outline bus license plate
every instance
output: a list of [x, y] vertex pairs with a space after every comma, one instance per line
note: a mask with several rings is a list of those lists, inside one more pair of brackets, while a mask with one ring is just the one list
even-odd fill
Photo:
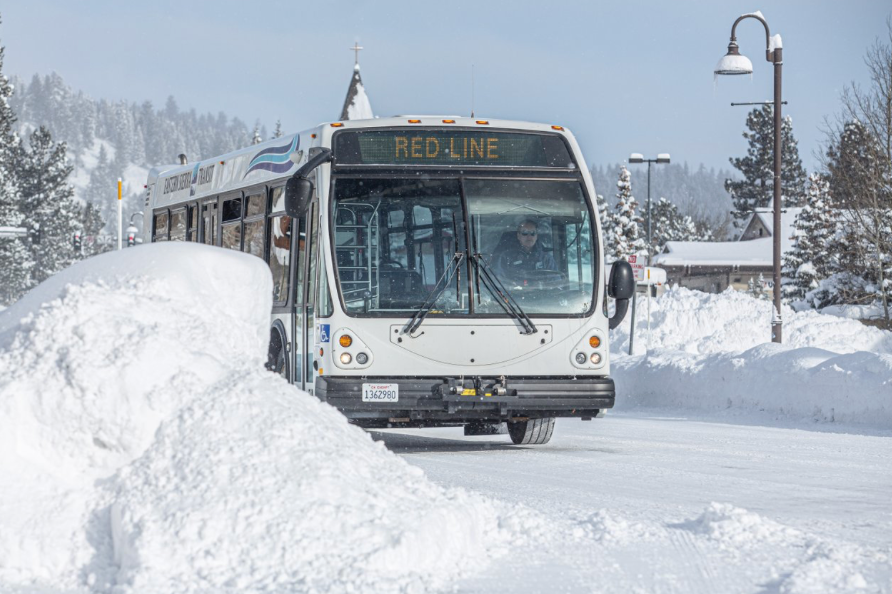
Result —
[[362, 402], [399, 402], [398, 388], [398, 384], [372, 384], [364, 383], [362, 386]]

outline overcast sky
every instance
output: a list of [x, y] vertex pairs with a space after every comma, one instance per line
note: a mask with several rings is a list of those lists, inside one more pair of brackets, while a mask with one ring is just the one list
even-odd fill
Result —
[[258, 118], [271, 131], [278, 118], [287, 133], [338, 118], [352, 73], [354, 40], [366, 48], [359, 54], [363, 78], [376, 115], [471, 113], [471, 65], [475, 71], [475, 114], [566, 125], [577, 135], [589, 163], [616, 163], [632, 153], [670, 152], [675, 162], [730, 168], [727, 157], [745, 154], [744, 125], [747, 107], [730, 107], [730, 101], [759, 101], [772, 99], [773, 68], [764, 58], [765, 38], [762, 26], [751, 18], [738, 27], [740, 50], [754, 62], [754, 76], [713, 78], [714, 65], [725, 52], [735, 17], [759, 9], [784, 42], [784, 113], [792, 115], [803, 161], [811, 171], [822, 137], [822, 120], [838, 112], [840, 91], [851, 81], [865, 83], [864, 50], [884, 33], [891, 4], [878, 0], [684, 1], [555, 2], [516, 0], [501, 2], [291, 1], [106, 1], [34, 0], [3, 4], [0, 41], [6, 48], [5, 74], [25, 77], [57, 71], [69, 84], [95, 98], [149, 100], [160, 107], [173, 94], [181, 108], [238, 116], [251, 126]]

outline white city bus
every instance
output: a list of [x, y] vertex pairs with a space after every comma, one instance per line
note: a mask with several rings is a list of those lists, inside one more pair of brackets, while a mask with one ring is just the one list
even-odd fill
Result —
[[[337, 408], [353, 422], [364, 427], [464, 426], [469, 435], [505, 422], [514, 443], [547, 443], [557, 417], [593, 418], [614, 405], [615, 389], [610, 373], [608, 330], [623, 318], [635, 284], [627, 263], [614, 265], [607, 283], [593, 185], [574, 137], [562, 126], [453, 117], [400, 117], [330, 123], [204, 161], [151, 170], [147, 185], [145, 233], [154, 241], [194, 241], [252, 254], [268, 262], [274, 283], [268, 367]], [[616, 299], [616, 313], [608, 320], [606, 293]]]

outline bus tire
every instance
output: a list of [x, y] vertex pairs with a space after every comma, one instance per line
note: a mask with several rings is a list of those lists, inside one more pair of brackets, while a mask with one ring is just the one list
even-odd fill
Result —
[[478, 422], [472, 422], [464, 425], [464, 436], [470, 436], [493, 435], [503, 434], [508, 433], [504, 423]]
[[270, 334], [270, 343], [269, 343], [266, 369], [283, 377], [288, 380], [288, 368], [284, 337], [279, 328], [273, 327]]
[[508, 432], [513, 443], [517, 445], [543, 445], [550, 441], [553, 431], [555, 423], [555, 417], [548, 417], [507, 423]]

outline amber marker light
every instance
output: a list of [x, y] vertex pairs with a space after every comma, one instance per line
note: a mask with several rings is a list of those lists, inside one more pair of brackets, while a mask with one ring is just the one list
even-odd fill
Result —
[[413, 124], [420, 124], [422, 120], [418, 119], [410, 119], [409, 118], [408, 123]]
[[448, 124], [454, 124], [455, 122], [455, 120], [451, 119], [445, 119], [441, 121], [443, 122], [441, 123]]
[[339, 343], [341, 347], [347, 348], [351, 346], [353, 341], [351, 336], [350, 335], [344, 334], [339, 339]]
[[591, 336], [589, 340], [589, 343], [592, 348], [597, 348], [600, 346], [601, 342], [598, 336]]
[[314, 132], [312, 135], [311, 133], [311, 138], [315, 139], [317, 136]]
[[344, 124], [340, 122], [335, 122], [337, 123], [331, 123], [330, 126], [333, 127], [343, 127], [344, 125]]
[[565, 129], [561, 126], [557, 125], [553, 125], [550, 127], [554, 130], [555, 130], [561, 131]]
[[483, 125], [489, 125], [489, 122], [485, 120], [478, 120], [477, 119], [476, 124]]

